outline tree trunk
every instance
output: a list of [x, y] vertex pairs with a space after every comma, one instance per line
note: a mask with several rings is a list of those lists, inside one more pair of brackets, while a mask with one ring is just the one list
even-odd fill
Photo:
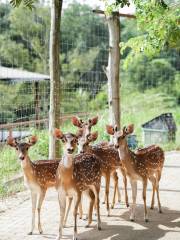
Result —
[[59, 119], [60, 115], [60, 96], [61, 96], [60, 92], [61, 88], [60, 83], [60, 61], [59, 57], [60, 49], [60, 24], [61, 18], [62, 4], [63, 0], [52, 0], [51, 11], [51, 20], [50, 41], [50, 101], [49, 122], [49, 159], [54, 159], [59, 157], [59, 142], [55, 141], [53, 134], [54, 133], [54, 129], [59, 127], [60, 125]]
[[120, 24], [119, 13], [113, 12], [111, 16], [106, 16], [106, 18], [108, 23], [109, 35], [109, 52], [108, 65], [105, 70], [106, 75], [108, 79], [108, 94], [109, 112], [109, 116], [111, 124], [114, 125], [116, 124], [119, 129], [120, 127], [120, 81], [119, 77], [120, 59], [120, 50], [119, 46], [120, 40]]

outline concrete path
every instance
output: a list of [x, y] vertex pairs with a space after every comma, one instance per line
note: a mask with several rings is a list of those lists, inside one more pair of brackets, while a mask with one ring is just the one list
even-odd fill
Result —
[[[141, 184], [138, 185], [138, 193], [136, 219], [134, 223], [129, 221], [129, 211], [124, 204], [124, 194], [122, 190], [122, 203], [117, 203], [115, 207], [111, 212], [111, 216], [107, 218], [106, 213], [105, 206], [101, 204], [102, 231], [97, 231], [96, 227], [96, 221], [93, 221], [92, 228], [87, 229], [84, 227], [87, 221], [78, 220], [78, 224], [79, 240], [103, 240], [107, 239], [118, 240], [120, 239], [125, 240], [180, 240], [180, 152], [171, 152], [166, 154], [166, 158], [165, 165], [160, 185], [160, 193], [163, 210], [163, 214], [158, 214], [157, 209], [153, 210], [149, 210], [149, 216], [150, 222], [146, 224], [143, 220], [143, 215], [142, 188]], [[57, 193], [53, 189], [48, 192], [42, 208], [42, 224], [44, 232], [44, 235], [39, 235], [36, 227], [35, 235], [29, 236], [26, 234], [30, 230], [31, 216], [31, 204], [28, 191], [16, 195], [4, 201], [0, 202], [0, 240], [42, 240], [55, 239], [58, 230], [59, 214], [59, 208], [57, 200]], [[67, 226], [64, 230], [64, 239], [72, 239], [73, 227], [72, 229], [73, 223], [72, 213], [71, 211]], [[151, 195], [151, 186], [149, 183], [147, 200], [148, 206], [150, 205]], [[87, 205], [88, 201], [84, 197], [84, 212], [87, 212]], [[103, 185], [101, 195], [101, 200], [104, 192], [104, 182]], [[119, 185], [122, 187], [122, 178], [120, 177]], [[131, 192], [129, 186], [129, 198], [131, 202]], [[96, 220], [95, 215], [93, 220]]]

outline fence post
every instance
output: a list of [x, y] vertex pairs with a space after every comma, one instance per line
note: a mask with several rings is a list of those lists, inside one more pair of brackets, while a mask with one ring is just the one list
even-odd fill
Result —
[[63, 0], [52, 0], [51, 11], [51, 20], [50, 41], [50, 101], [49, 122], [49, 159], [54, 159], [59, 157], [59, 142], [55, 141], [53, 134], [54, 133], [54, 129], [59, 127], [60, 123], [59, 121], [60, 115], [60, 88], [61, 90], [60, 81], [60, 62], [59, 58], [60, 42], [60, 26], [61, 16], [62, 4]]
[[106, 16], [109, 32], [109, 50], [108, 65], [104, 70], [108, 79], [108, 93], [109, 113], [109, 117], [111, 124], [115, 125], [115, 123], [119, 129], [120, 127], [120, 81], [119, 77], [120, 59], [120, 49], [119, 45], [120, 41], [120, 26], [119, 13], [117, 12], [113, 12], [110, 16]]

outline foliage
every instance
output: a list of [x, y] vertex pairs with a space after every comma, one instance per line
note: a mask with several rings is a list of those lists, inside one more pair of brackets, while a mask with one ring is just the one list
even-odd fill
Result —
[[22, 4], [24, 4], [24, 6], [28, 7], [30, 9], [34, 8], [34, 2], [35, 4], [36, 0], [10, 0], [10, 4], [11, 3], [13, 7], [18, 7]]
[[179, 26], [180, 16], [180, 8], [172, 9], [169, 7], [163, 7], [165, 6], [152, 1], [148, 1], [144, 2], [136, 0], [137, 14], [136, 12], [138, 26], [144, 33], [141, 35], [134, 38], [129, 39], [129, 41], [125, 43], [121, 43], [121, 50], [122, 54], [126, 48], [131, 48], [131, 52], [128, 57], [126, 61], [128, 63], [133, 61], [134, 57], [138, 56], [142, 53], [149, 57], [153, 56], [160, 52], [162, 49], [175, 48], [179, 49], [180, 45], [180, 30]]
[[[150, 60], [142, 55], [138, 56], [140, 57], [136, 57], [136, 61], [133, 61], [130, 65], [126, 66], [129, 67], [125, 69], [128, 73], [125, 77], [127, 81], [131, 82], [137, 88], [141, 91], [143, 91], [148, 88], [151, 88], [161, 86], [165, 89], [165, 83], [167, 83], [167, 86], [169, 90], [171, 90], [175, 76], [176, 70], [167, 59], [161, 58], [157, 58]], [[164, 90], [162, 89], [163, 92], [167, 92]]]
[[[133, 0], [136, 8], [136, 15], [138, 27], [143, 33], [139, 36], [132, 38], [130, 38], [128, 42], [121, 43], [121, 50], [122, 54], [126, 48], [131, 48], [131, 53], [126, 61], [133, 61], [134, 57], [138, 56], [142, 53], [148, 56], [153, 56], [158, 53], [163, 49], [171, 48], [175, 48], [180, 49], [180, 30], [179, 26], [180, 20], [180, 5], [171, 5], [172, 3], [168, 5], [162, 0]], [[129, 1], [105, 0], [105, 4], [107, 13], [110, 14], [114, 11], [117, 11], [121, 7], [125, 5], [129, 6]]]
[[[50, 16], [49, 9], [45, 7], [40, 7], [40, 6], [33, 11], [21, 7], [10, 10], [9, 6], [3, 3], [0, 7], [0, 12], [4, 15], [2, 24], [0, 24], [2, 28], [0, 35], [0, 58], [3, 65], [6, 66], [22, 67], [28, 70], [40, 72], [47, 73], [49, 68], [48, 65], [49, 34], [50, 28]], [[7, 7], [8, 11], [4, 11]]]

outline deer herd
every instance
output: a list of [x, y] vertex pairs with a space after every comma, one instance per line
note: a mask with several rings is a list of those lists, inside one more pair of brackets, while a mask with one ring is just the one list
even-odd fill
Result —
[[90, 199], [86, 228], [91, 225], [92, 220], [93, 208], [96, 212], [97, 218], [97, 228], [101, 231], [100, 201], [99, 196], [101, 185], [101, 177], [105, 177], [105, 188], [104, 203], [106, 204], [107, 216], [110, 215], [109, 197], [110, 179], [112, 176], [114, 183], [113, 196], [111, 208], [114, 208], [116, 194], [119, 202], [121, 198], [118, 183], [118, 169], [122, 173], [125, 193], [125, 205], [129, 207], [127, 188], [127, 175], [130, 181], [132, 190], [132, 204], [130, 210], [130, 220], [135, 221], [135, 214], [137, 190], [137, 180], [141, 181], [143, 186], [143, 190], [142, 194], [144, 203], [144, 219], [147, 223], [148, 219], [146, 201], [146, 192], [148, 179], [152, 184], [153, 189], [152, 194], [151, 209], [154, 209], [154, 203], [155, 191], [157, 195], [158, 207], [159, 212], [162, 213], [159, 192], [159, 183], [164, 162], [164, 153], [162, 149], [155, 145], [140, 149], [134, 152], [129, 149], [126, 136], [132, 133], [134, 129], [134, 125], [130, 125], [119, 131], [116, 126], [107, 125], [106, 128], [107, 133], [112, 136], [113, 143], [103, 142], [93, 145], [91, 144], [98, 138], [98, 132], [92, 132], [91, 128], [98, 123], [98, 117], [95, 117], [85, 122], [76, 117], [72, 117], [72, 123], [77, 129], [77, 133], [64, 133], [59, 129], [55, 129], [54, 136], [57, 140], [61, 140], [63, 147], [63, 152], [62, 157], [59, 161], [55, 160], [45, 160], [31, 161], [28, 152], [29, 148], [37, 142], [37, 138], [33, 135], [28, 142], [18, 142], [10, 134], [6, 143], [17, 150], [18, 157], [21, 161], [21, 165], [24, 176], [24, 181], [30, 190], [32, 202], [32, 218], [31, 229], [29, 234], [33, 234], [35, 223], [35, 213], [37, 207], [38, 217], [38, 229], [40, 234], [43, 234], [40, 214], [41, 208], [47, 189], [54, 186], [57, 189], [60, 208], [60, 215], [59, 232], [56, 240], [62, 239], [62, 230], [66, 223], [72, 202], [74, 200], [74, 209], [73, 213], [74, 219], [74, 230], [73, 239], [77, 240], [77, 216], [78, 212], [81, 219], [83, 215], [82, 198], [85, 193]]

